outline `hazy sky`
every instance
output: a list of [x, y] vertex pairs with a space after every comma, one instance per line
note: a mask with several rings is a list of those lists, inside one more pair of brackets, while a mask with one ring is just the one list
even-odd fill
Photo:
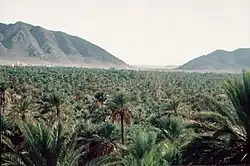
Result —
[[240, 47], [250, 47], [250, 0], [38, 0], [1, 0], [0, 22], [5, 23], [12, 23], [20, 20], [29, 23], [42, 26], [48, 29], [64, 31], [70, 34], [78, 36], [94, 43], [102, 47], [119, 58], [130, 64], [147, 64], [154, 65], [181, 64], [195, 57], [212, 52], [217, 49], [233, 50]]

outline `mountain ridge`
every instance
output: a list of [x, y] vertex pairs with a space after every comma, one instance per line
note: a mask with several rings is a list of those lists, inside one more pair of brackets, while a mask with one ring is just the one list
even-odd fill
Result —
[[178, 68], [178, 69], [183, 70], [240, 70], [244, 68], [245, 69], [250, 69], [250, 48], [239, 48], [232, 51], [228, 51], [220, 49], [218, 49], [214, 51], [209, 54], [200, 56], [189, 61]]
[[40, 26], [36, 26], [19, 21], [18, 22], [9, 24], [0, 23], [0, 58], [3, 59], [13, 61], [19, 60], [25, 63], [45, 63], [45, 61], [53, 65], [62, 65], [94, 67], [128, 67], [128, 65], [123, 61], [119, 59], [104, 49], [95, 44], [76, 36], [71, 35], [64, 32], [59, 31], [49, 30]]

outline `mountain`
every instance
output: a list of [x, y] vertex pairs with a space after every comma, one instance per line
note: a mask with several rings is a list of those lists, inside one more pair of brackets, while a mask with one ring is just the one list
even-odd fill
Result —
[[217, 50], [207, 55], [204, 55], [194, 59], [179, 67], [178, 69], [185, 70], [205, 70], [232, 71], [240, 70], [244, 68], [246, 69], [250, 69], [250, 48], [240, 48], [233, 51]]
[[129, 67], [126, 63], [119, 59], [100, 47], [78, 37], [67, 34], [63, 32], [57, 31], [51, 31], [39, 26], [35, 26], [25, 23], [19, 21], [13, 24], [6, 24], [0, 23], [0, 62], [5, 63], [7, 62], [12, 63], [16, 63], [18, 60], [22, 63], [34, 65], [55, 65], [72, 66], [95, 67], [120, 67], [118, 68]]

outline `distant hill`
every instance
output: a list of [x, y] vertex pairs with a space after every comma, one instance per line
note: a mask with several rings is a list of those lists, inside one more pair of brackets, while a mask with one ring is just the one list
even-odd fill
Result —
[[63, 32], [55, 31], [51, 31], [39, 26], [35, 26], [25, 23], [21, 22], [17, 22], [13, 24], [6, 24], [0, 23], [0, 63], [13, 63], [19, 61], [22, 63], [35, 65], [53, 65], [74, 66], [97, 67], [117, 67], [122, 68], [128, 66], [126, 63], [119, 59], [114, 56], [98, 46], [78, 37], [67, 34]]
[[233, 51], [217, 50], [207, 55], [201, 56], [192, 60], [181, 66], [177, 69], [186, 70], [209, 70], [228, 71], [235, 71], [240, 70], [244, 68], [246, 69], [250, 69], [250, 48], [241, 48]]
[[132, 66], [134, 69], [143, 70], [168, 70], [177, 68], [179, 66], [173, 65], [134, 65]]

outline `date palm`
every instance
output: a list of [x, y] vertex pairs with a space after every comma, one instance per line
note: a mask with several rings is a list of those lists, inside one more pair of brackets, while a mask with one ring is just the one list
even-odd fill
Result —
[[250, 72], [243, 71], [242, 76], [242, 80], [230, 80], [226, 82], [225, 86], [225, 90], [228, 96], [234, 107], [234, 110], [236, 113], [237, 118], [235, 122], [239, 125], [243, 131], [242, 133], [238, 134], [236, 135], [240, 136], [240, 134], [244, 135], [244, 140], [245, 140], [243, 152], [243, 156], [242, 160], [245, 161], [245, 164], [250, 164]]
[[[83, 147], [82, 149], [83, 157], [81, 157], [79, 165], [80, 164], [84, 164], [89, 163], [93, 160], [95, 160], [101, 157], [114, 154], [118, 152], [120, 148], [124, 148], [116, 141], [117, 139], [116, 127], [114, 124], [104, 123], [101, 127], [97, 126], [96, 127], [95, 131], [80, 134], [77, 142], [78, 146]], [[80, 132], [77, 133], [81, 133], [81, 130]]]
[[57, 92], [56, 93], [55, 91], [45, 96], [43, 96], [42, 100], [39, 102], [38, 102], [40, 105], [40, 109], [42, 110], [41, 114], [45, 114], [53, 112], [55, 112], [55, 116], [58, 122], [61, 120], [61, 107], [64, 101], [63, 102], [63, 98], [62, 95]]
[[164, 112], [159, 114], [158, 116], [159, 118], [166, 115], [168, 116], [173, 115], [178, 116], [182, 116], [184, 118], [188, 118], [188, 116], [187, 112], [184, 111], [189, 108], [186, 107], [182, 105], [184, 104], [178, 99], [174, 98], [170, 99], [168, 99], [166, 105], [166, 109], [165, 107]]
[[10, 121], [9, 118], [6, 117], [1, 115], [1, 127], [0, 125], [1, 129], [1, 144], [0, 146], [1, 154], [7, 151], [8, 149], [8, 141], [10, 141], [10, 139], [9, 138], [14, 135], [13, 130], [13, 125]]
[[11, 143], [15, 149], [22, 149], [23, 144], [22, 143], [24, 142], [24, 138], [21, 132], [19, 127], [18, 126], [19, 120], [18, 122], [15, 118], [7, 116], [1, 116], [1, 141], [3, 141], [4, 146], [8, 148], [6, 149], [9, 149], [9, 143]]
[[73, 166], [77, 164], [78, 149], [76, 151], [74, 142], [75, 141], [74, 137], [66, 137], [63, 131], [62, 125], [57, 125], [51, 129], [51, 128], [46, 126], [42, 124], [35, 124], [25, 122], [25, 123], [21, 124], [20, 127], [25, 139], [26, 143], [25, 148], [21, 150], [15, 149], [13, 145], [9, 141], [9, 147], [12, 147], [10, 152], [2, 154], [2, 161], [4, 165], [14, 165], [31, 166], [29, 165], [36, 166], [55, 166], [59, 165], [66, 166]]
[[17, 115], [18, 118], [20, 116], [22, 120], [25, 120], [26, 117], [29, 112], [32, 111], [32, 106], [31, 102], [27, 99], [22, 99], [19, 103], [18, 105], [14, 106], [13, 111], [9, 112], [12, 113], [12, 112]]
[[[198, 160], [195, 164], [199, 164], [199, 162], [204, 164], [221, 164], [225, 163], [232, 164], [250, 164], [250, 72], [243, 71], [242, 75], [242, 79], [231, 79], [225, 82], [224, 87], [226, 93], [233, 107], [231, 107], [210, 97], [207, 97], [206, 100], [207, 105], [211, 111], [203, 111], [194, 115], [194, 120], [199, 121], [196, 123], [195, 121], [192, 125], [197, 129], [197, 128], [203, 131], [201, 135], [190, 144], [197, 147], [197, 156], [203, 155], [203, 161]], [[187, 151], [187, 154], [191, 154], [193, 152]], [[191, 145], [189, 149], [194, 149]], [[215, 152], [213, 156], [210, 155]]]
[[151, 120], [152, 125], [154, 126], [157, 132], [157, 143], [161, 143], [162, 142], [168, 146], [166, 147], [170, 147], [167, 151], [168, 155], [165, 156], [165, 160], [169, 163], [177, 165], [177, 164], [181, 164], [181, 162], [182, 150], [186, 148], [186, 147], [192, 139], [194, 135], [193, 129], [190, 129], [186, 128], [187, 125], [185, 120], [183, 118], [176, 116], [172, 115], [170, 116], [164, 116], [160, 118], [154, 119]]
[[179, 110], [180, 102], [180, 101], [174, 98], [169, 100], [168, 99], [167, 106], [166, 110], [168, 111], [171, 111], [176, 114], [177, 114], [178, 110]]
[[[1, 83], [0, 86], [0, 114], [4, 113], [2, 114], [4, 114], [6, 105], [6, 103], [8, 100], [10, 96], [10, 94], [8, 92], [8, 88], [7, 83]], [[6, 94], [7, 92], [7, 96]], [[7, 101], [6, 99], [7, 97]]]
[[129, 155], [127, 157], [128, 165], [141, 165], [148, 156], [148, 153], [155, 147], [156, 141], [156, 133], [153, 132], [140, 129], [134, 129], [131, 133], [131, 142], [129, 151]]
[[92, 161], [93, 165], [99, 166], [103, 165], [120, 166], [159, 166], [163, 165], [165, 166], [172, 165], [172, 160], [176, 157], [176, 153], [175, 149], [172, 144], [164, 140], [156, 144], [156, 135], [154, 132], [150, 131], [144, 131], [140, 129], [141, 130], [135, 130], [133, 135], [131, 135], [131, 143], [129, 148], [125, 156], [121, 158], [122, 157], [111, 155], [100, 158], [97, 160]]
[[5, 99], [5, 89], [2, 87], [0, 87], [0, 112], [1, 114], [4, 113]]
[[121, 134], [122, 144], [124, 145], [125, 140], [124, 131], [124, 123], [128, 125], [129, 124], [130, 124], [132, 116], [132, 111], [129, 104], [130, 100], [128, 94], [123, 91], [118, 91], [120, 92], [116, 93], [108, 104], [108, 106], [111, 111], [110, 120], [111, 118], [112, 122], [120, 122], [121, 126]]
[[101, 105], [105, 104], [105, 103], [107, 99], [107, 95], [103, 92], [97, 92], [94, 96], [94, 100], [96, 101]]

